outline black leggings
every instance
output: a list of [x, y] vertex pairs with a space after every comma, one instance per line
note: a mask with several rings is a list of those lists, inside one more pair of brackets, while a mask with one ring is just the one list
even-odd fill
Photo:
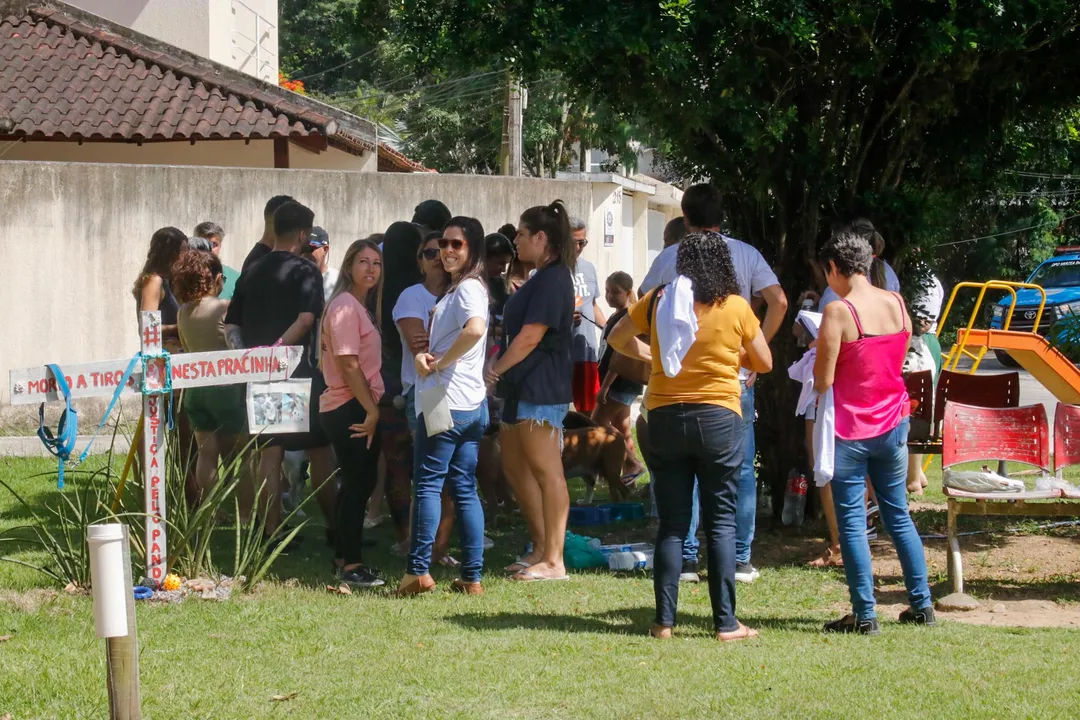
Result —
[[337, 501], [336, 517], [337, 539], [336, 557], [344, 560], [345, 566], [362, 563], [363, 527], [367, 504], [376, 485], [378, 456], [380, 444], [378, 429], [374, 438], [352, 438], [351, 425], [363, 422], [368, 414], [355, 398], [335, 410], [320, 413], [322, 426], [332, 443], [337, 458], [341, 483]]

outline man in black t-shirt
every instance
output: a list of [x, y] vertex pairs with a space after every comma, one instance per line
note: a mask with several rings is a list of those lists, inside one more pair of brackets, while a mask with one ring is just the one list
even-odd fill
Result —
[[271, 198], [267, 203], [264, 209], [264, 230], [262, 238], [252, 247], [242, 265], [241, 272], [246, 272], [251, 265], [268, 254], [275, 248], [274, 216], [277, 209], [287, 203], [295, 202], [293, 198], [287, 195], [279, 195]]
[[267, 533], [272, 535], [279, 527], [281, 515], [281, 467], [285, 450], [306, 450], [310, 462], [313, 487], [319, 489], [318, 498], [329, 528], [333, 527], [336, 494], [333, 483], [324, 481], [333, 473], [333, 458], [328, 438], [322, 430], [318, 415], [318, 398], [325, 386], [315, 360], [316, 329], [324, 306], [323, 280], [317, 266], [299, 255], [300, 246], [309, 240], [314, 222], [314, 213], [296, 202], [287, 202], [277, 209], [272, 220], [275, 236], [275, 247], [245, 269], [240, 278], [225, 318], [227, 340], [232, 348], [247, 348], [278, 345], [299, 345], [305, 348], [292, 378], [311, 378], [311, 405], [309, 409], [309, 432], [262, 436], [259, 443], [262, 447], [257, 485], [265, 480], [267, 495], [261, 506], [265, 507]]

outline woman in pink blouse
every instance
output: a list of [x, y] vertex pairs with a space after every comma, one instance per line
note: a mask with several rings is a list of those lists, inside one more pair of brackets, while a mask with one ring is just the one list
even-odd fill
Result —
[[337, 543], [335, 562], [340, 580], [350, 586], [371, 588], [385, 585], [384, 581], [362, 565], [362, 552], [365, 509], [377, 480], [379, 400], [384, 392], [381, 370], [382, 344], [380, 330], [367, 308], [369, 296], [378, 292], [382, 279], [382, 255], [377, 245], [369, 240], [358, 240], [351, 245], [344, 256], [339, 277], [323, 316], [320, 329], [320, 364], [328, 387], [319, 400], [321, 422], [333, 445], [340, 468], [341, 489], [337, 501]]

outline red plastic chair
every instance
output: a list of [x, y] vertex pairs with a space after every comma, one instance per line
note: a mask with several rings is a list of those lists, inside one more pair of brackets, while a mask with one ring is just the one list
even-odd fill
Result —
[[[947, 402], [944, 414], [942, 460], [943, 469], [962, 463], [984, 460], [994, 460], [1024, 463], [1049, 473], [1049, 432], [1045, 408], [1041, 405], [1012, 408], [987, 408]], [[948, 499], [947, 519], [948, 575], [954, 593], [964, 593], [963, 570], [957, 530], [957, 516], [964, 514], [993, 515], [1022, 515], [1027, 511], [1026, 500], [1060, 498], [1061, 491], [1055, 490], [1014, 493], [973, 493], [946, 488], [944, 493]]]
[[[1054, 432], [1054, 460], [1055, 472], [1058, 478], [1062, 478], [1064, 468], [1073, 465], [1080, 464], [1080, 406], [1058, 403], [1055, 411]], [[1066, 489], [1063, 493], [1066, 498], [1080, 499], [1080, 494]]]
[[945, 405], [942, 458], [943, 469], [962, 463], [984, 460], [996, 460], [1025, 463], [1049, 473], [1049, 430], [1045, 410], [1042, 404], [1015, 408], [986, 408], [949, 402]]

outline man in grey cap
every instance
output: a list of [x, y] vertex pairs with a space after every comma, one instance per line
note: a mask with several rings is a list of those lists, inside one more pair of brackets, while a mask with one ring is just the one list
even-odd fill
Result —
[[316, 225], [312, 230], [309, 240], [301, 248], [301, 255], [311, 260], [318, 268], [323, 277], [325, 298], [328, 302], [338, 278], [338, 270], [329, 267], [330, 246], [328, 232]]

